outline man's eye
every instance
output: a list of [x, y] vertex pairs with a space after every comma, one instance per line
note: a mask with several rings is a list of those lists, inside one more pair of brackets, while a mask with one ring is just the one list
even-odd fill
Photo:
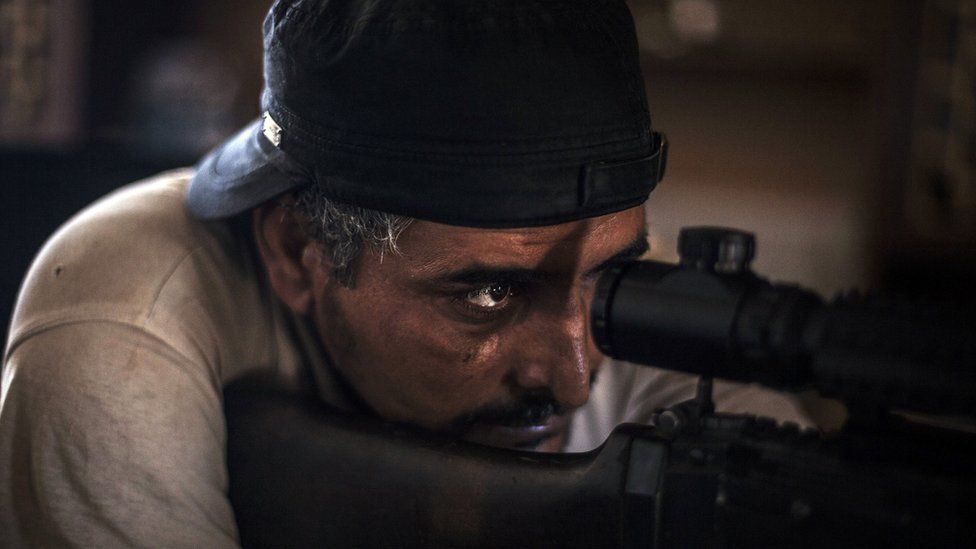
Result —
[[493, 309], [502, 307], [512, 295], [512, 286], [505, 284], [493, 284], [467, 293], [464, 300], [469, 304], [484, 309]]

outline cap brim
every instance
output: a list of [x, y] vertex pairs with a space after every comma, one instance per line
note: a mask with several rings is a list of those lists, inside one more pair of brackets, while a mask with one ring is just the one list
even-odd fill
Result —
[[258, 118], [234, 136], [212, 151], [198, 164], [196, 172], [189, 185], [187, 196], [187, 207], [193, 217], [205, 220], [225, 218], [244, 212], [288, 190], [305, 183], [304, 179], [282, 169], [288, 163], [285, 154], [269, 142], [262, 134], [262, 119]]

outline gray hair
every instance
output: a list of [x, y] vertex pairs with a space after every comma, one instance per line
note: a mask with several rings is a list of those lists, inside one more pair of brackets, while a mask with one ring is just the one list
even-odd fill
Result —
[[294, 193], [294, 203], [292, 208], [306, 218], [309, 237], [323, 244], [326, 248], [330, 258], [333, 272], [341, 283], [347, 286], [351, 286], [354, 273], [353, 264], [365, 246], [379, 252], [381, 261], [385, 253], [399, 254], [397, 243], [399, 236], [413, 222], [412, 218], [336, 202], [326, 197], [318, 185], [308, 184]]

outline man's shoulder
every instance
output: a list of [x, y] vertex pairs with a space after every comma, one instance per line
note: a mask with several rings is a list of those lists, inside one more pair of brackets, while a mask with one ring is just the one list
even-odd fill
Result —
[[90, 230], [135, 217], [141, 220], [164, 219], [168, 222], [178, 221], [182, 218], [189, 223], [189, 219], [185, 212], [185, 196], [189, 181], [193, 175], [192, 169], [183, 168], [160, 173], [121, 187], [95, 201], [70, 219], [53, 235], [52, 239], [75, 237], [80, 230]]
[[187, 299], [180, 291], [205, 295], [206, 277], [216, 278], [232, 267], [235, 243], [225, 225], [198, 222], [188, 215], [185, 205], [186, 186], [193, 172], [178, 169], [124, 187], [97, 201], [72, 218], [53, 235], [38, 254], [22, 286], [11, 326], [8, 350], [25, 337], [60, 324], [85, 321], [107, 321], [146, 326], [153, 313], [166, 313], [158, 307], [161, 301]]
[[[188, 215], [185, 205], [186, 190], [193, 171], [181, 169], [166, 172], [126, 185], [93, 202], [64, 223], [49, 239], [35, 260], [35, 265], [52, 260], [77, 261], [90, 258], [117, 257], [129, 254], [161, 255], [161, 252], [174, 251], [192, 246], [195, 222]], [[151, 241], [157, 248], [147, 249], [144, 244]]]
[[[0, 407], [0, 528], [14, 545], [63, 545], [66, 531], [81, 545], [104, 546], [144, 545], [233, 547], [237, 544], [232, 511], [226, 497], [226, 475], [222, 455], [224, 439], [220, 394], [223, 332], [211, 331], [213, 312], [200, 304], [225, 304], [203, 290], [205, 282], [225, 273], [227, 261], [220, 259], [219, 228], [194, 221], [185, 212], [184, 197], [189, 171], [171, 172], [129, 185], [99, 200], [71, 219], [49, 239], [35, 260], [21, 290], [2, 367]], [[202, 299], [198, 304], [186, 297], [192, 293]], [[209, 279], [201, 271], [213, 272]]]

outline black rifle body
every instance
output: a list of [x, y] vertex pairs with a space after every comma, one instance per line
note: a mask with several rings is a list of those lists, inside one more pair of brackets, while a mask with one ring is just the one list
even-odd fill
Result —
[[304, 397], [246, 382], [233, 385], [226, 393], [229, 439], [230, 493], [244, 547], [700, 547], [953, 547], [976, 546], [976, 436], [894, 422], [883, 432], [847, 432], [829, 441], [760, 419], [719, 414], [703, 418], [697, 427], [672, 437], [645, 426], [621, 425], [601, 448], [585, 454], [537, 454], [488, 448], [433, 436], [407, 428], [346, 416]]

